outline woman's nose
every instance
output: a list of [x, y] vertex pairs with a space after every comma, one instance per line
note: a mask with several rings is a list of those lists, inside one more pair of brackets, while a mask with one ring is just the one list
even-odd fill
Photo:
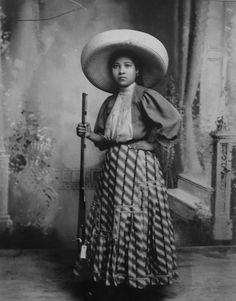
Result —
[[124, 72], [124, 67], [122, 65], [119, 69], [119, 72], [120, 74]]

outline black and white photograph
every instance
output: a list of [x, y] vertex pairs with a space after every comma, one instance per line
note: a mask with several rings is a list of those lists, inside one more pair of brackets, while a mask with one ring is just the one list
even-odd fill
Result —
[[236, 301], [236, 0], [0, 0], [0, 301], [226, 301]]

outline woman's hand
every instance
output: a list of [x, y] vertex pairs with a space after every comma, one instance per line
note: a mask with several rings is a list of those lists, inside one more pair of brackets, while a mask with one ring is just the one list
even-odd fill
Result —
[[149, 151], [153, 151], [155, 149], [156, 145], [156, 143], [151, 143], [145, 140], [141, 140], [136, 142], [135, 142], [129, 145], [129, 148], [134, 149], [144, 150]]
[[79, 137], [84, 137], [89, 138], [91, 134], [91, 125], [88, 123], [79, 123], [76, 128], [76, 132]]

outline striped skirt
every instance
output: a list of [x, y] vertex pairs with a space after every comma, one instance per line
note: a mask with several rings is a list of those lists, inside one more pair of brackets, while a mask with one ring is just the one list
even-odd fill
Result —
[[175, 250], [173, 228], [167, 202], [166, 189], [158, 160], [154, 154], [148, 151], [130, 149], [128, 145], [118, 145], [108, 150], [97, 184], [95, 195], [87, 221], [86, 230], [86, 241], [88, 245], [88, 259], [93, 275], [93, 280], [108, 285], [118, 285], [123, 283], [136, 288], [143, 288], [150, 285], [156, 285], [160, 286], [172, 283], [173, 279], [177, 278]]

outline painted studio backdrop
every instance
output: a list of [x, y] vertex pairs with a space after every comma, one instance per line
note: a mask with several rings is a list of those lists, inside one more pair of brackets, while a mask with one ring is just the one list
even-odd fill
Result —
[[[75, 127], [81, 119], [81, 100], [83, 91], [88, 94], [88, 119], [93, 126], [100, 106], [108, 95], [92, 86], [82, 73], [80, 62], [81, 51], [86, 42], [96, 34], [105, 30], [123, 28], [139, 30], [152, 34], [162, 41], [168, 51], [170, 59], [168, 73], [163, 81], [154, 88], [161, 92], [181, 113], [183, 122], [179, 141], [172, 149], [162, 151], [161, 157], [167, 162], [163, 167], [167, 178], [169, 202], [175, 226], [177, 245], [203, 245], [236, 242], [236, 105], [236, 1], [204, 0], [145, 0], [2, 0], [0, 14], [1, 21], [0, 100], [0, 215], [1, 247], [54, 247], [59, 245], [71, 248], [77, 247], [75, 243], [79, 199], [80, 139], [76, 136]], [[95, 179], [104, 154], [88, 142], [86, 150], [86, 191], [87, 211], [93, 196]]]

